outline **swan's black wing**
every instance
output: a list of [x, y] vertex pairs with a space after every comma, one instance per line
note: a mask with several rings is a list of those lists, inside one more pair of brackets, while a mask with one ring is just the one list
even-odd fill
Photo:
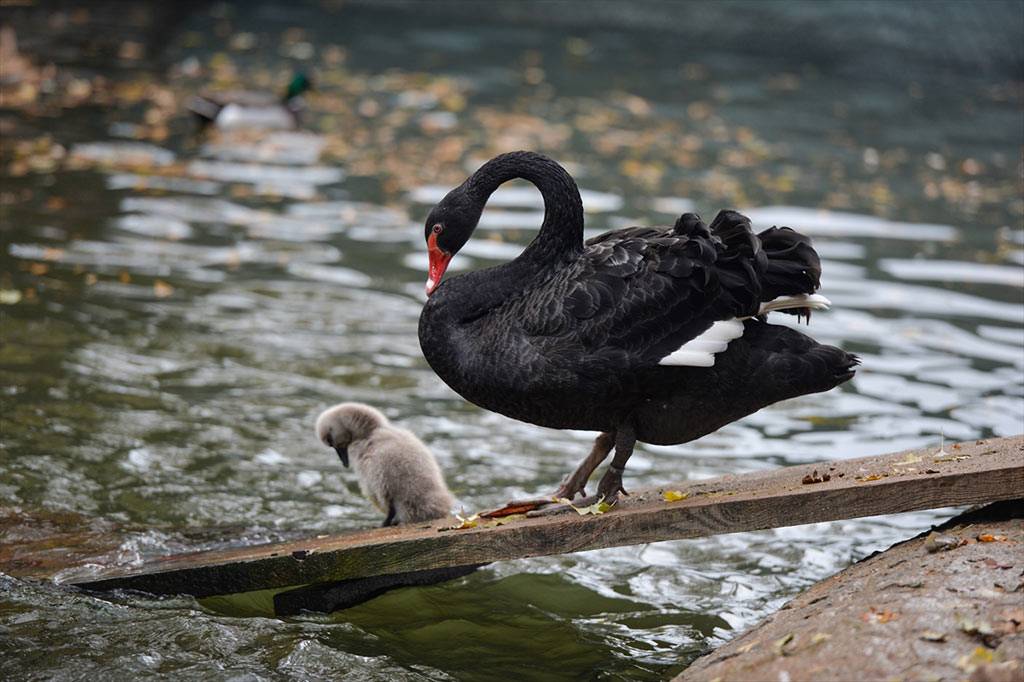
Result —
[[[708, 228], [694, 214], [685, 214], [673, 228], [629, 228], [606, 233], [588, 241], [582, 257], [524, 297], [520, 320], [524, 330], [551, 353], [578, 353], [570, 361], [579, 366], [593, 366], [595, 371], [630, 370], [654, 364], [709, 329], [714, 322], [757, 314], [761, 301], [783, 294], [812, 293], [816, 287], [820, 266], [807, 238], [785, 228], [766, 231], [760, 237], [751, 231], [748, 218], [726, 210]], [[775, 255], [785, 262], [792, 255], [803, 260], [796, 267], [769, 263]], [[763, 247], [761, 237], [766, 237], [769, 248]]]

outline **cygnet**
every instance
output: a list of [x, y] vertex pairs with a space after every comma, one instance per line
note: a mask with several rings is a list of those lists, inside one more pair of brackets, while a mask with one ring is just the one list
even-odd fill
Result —
[[348, 468], [350, 460], [359, 481], [361, 492], [379, 509], [386, 512], [385, 526], [427, 521], [447, 516], [452, 508], [453, 500], [439, 467], [429, 449], [412, 432], [392, 426], [384, 415], [373, 407], [358, 403], [341, 403], [321, 412], [316, 423], [317, 436], [320, 441], [336, 450], [343, 465]]

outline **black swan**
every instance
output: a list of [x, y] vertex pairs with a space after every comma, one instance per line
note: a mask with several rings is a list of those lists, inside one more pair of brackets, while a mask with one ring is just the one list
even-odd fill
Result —
[[[814, 291], [819, 287], [820, 260], [807, 237], [783, 226], [754, 234], [749, 219], [734, 211], [721, 211], [708, 227], [693, 213], [683, 214], [672, 227], [630, 227], [583, 240], [583, 206], [577, 186], [565, 169], [544, 155], [521, 151], [501, 155], [486, 163], [432, 209], [424, 226], [429, 255], [428, 299], [419, 319], [419, 339], [425, 358], [441, 379], [464, 398], [483, 408], [539, 426], [601, 431], [590, 454], [562, 483], [555, 497], [572, 498], [583, 491], [589, 476], [614, 448], [616, 454], [598, 486], [598, 495], [611, 502], [622, 491], [622, 473], [637, 441], [665, 445], [689, 442], [777, 401], [830, 389], [852, 378], [858, 358], [787, 327], [768, 324], [765, 317], [772, 309], [806, 316], [829, 303]], [[515, 178], [527, 179], [542, 192], [546, 212], [539, 233], [518, 258], [504, 264], [441, 280], [450, 261], [474, 232], [487, 200], [500, 184]]]

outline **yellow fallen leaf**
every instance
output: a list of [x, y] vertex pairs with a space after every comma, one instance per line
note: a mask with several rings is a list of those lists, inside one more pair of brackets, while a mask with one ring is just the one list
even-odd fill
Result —
[[584, 507], [577, 507], [567, 498], [560, 498], [558, 501], [569, 506], [580, 515], [594, 515], [606, 513], [615, 505], [604, 502], [603, 498], [588, 506]]
[[987, 543], [990, 542], [1006, 542], [1008, 538], [1002, 535], [995, 535], [988, 533], [984, 533], [977, 536], [977, 539], [981, 542]]
[[818, 644], [831, 639], [832, 635], [822, 632], [818, 632], [813, 635], [811, 640], [812, 644]]
[[663, 496], [664, 500], [668, 502], [672, 502], [684, 500], [688, 498], [690, 494], [677, 490], [668, 490], [663, 492]]
[[785, 651], [785, 646], [794, 639], [794, 635], [790, 633], [779, 639], [774, 642], [773, 647], [777, 655], [783, 656], [787, 655]]
[[760, 643], [756, 640], [746, 644], [742, 646], [738, 647], [737, 651], [740, 653], [747, 653]]
[[464, 517], [456, 513], [454, 515], [460, 524], [441, 528], [438, 530], [443, 531], [460, 530], [474, 528], [479, 525], [479, 517], [476, 513], [468, 517]]
[[22, 300], [22, 292], [16, 289], [0, 289], [0, 304], [7, 305], [12, 305], [16, 304]]
[[913, 464], [922, 461], [921, 457], [914, 454], [915, 453], [909, 453], [905, 459], [897, 462], [893, 462], [893, 466], [900, 466]]
[[983, 646], [979, 646], [970, 653], [960, 657], [957, 662], [957, 667], [969, 674], [982, 665], [994, 662], [993, 651]]

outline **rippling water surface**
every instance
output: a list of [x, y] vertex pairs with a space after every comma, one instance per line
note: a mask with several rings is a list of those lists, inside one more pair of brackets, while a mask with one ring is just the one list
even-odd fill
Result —
[[[158, 600], [123, 594], [104, 601], [26, 574], [82, 575], [76, 564], [128, 563], [182, 549], [341, 531], [378, 524], [380, 514], [358, 496], [355, 481], [310, 432], [317, 411], [341, 399], [371, 402], [432, 446], [460, 503], [477, 510], [516, 495], [546, 493], [587, 452], [592, 434], [545, 430], [481, 411], [454, 395], [424, 364], [416, 336], [425, 267], [421, 220], [435, 200], [486, 157], [512, 148], [535, 147], [564, 160], [579, 180], [591, 233], [632, 224], [670, 224], [681, 211], [739, 207], [761, 228], [783, 223], [813, 235], [824, 260], [823, 291], [836, 305], [813, 318], [810, 333], [861, 355], [863, 368], [839, 390], [778, 404], [688, 446], [639, 446], [626, 477], [631, 487], [918, 447], [1024, 431], [1024, 232], [1021, 228], [1019, 88], [997, 69], [911, 61], [905, 71], [878, 78], [858, 74], [839, 45], [835, 63], [781, 51], [768, 57], [712, 45], [681, 58], [665, 32], [652, 48], [647, 29], [600, 26], [575, 34], [522, 19], [511, 28], [415, 14], [406, 6], [374, 11], [309, 3], [294, 7], [213, 5], [183, 20], [152, 59], [105, 74], [118, 94], [157, 86], [170, 92], [160, 135], [151, 93], [126, 106], [69, 106], [46, 118], [27, 110], [0, 110], [6, 141], [0, 290], [3, 454], [0, 465], [0, 675], [79, 679], [96, 673], [238, 678], [308, 677], [486, 679], [517, 674], [526, 679], [665, 678], [704, 651], [756, 622], [811, 583], [950, 515], [949, 509], [502, 563], [447, 585], [398, 591], [336, 615], [272, 619], [264, 599]], [[197, 139], [180, 107], [191, 90], [210, 80], [277, 83], [296, 63], [320, 73], [304, 132]], [[543, 218], [543, 204], [533, 188], [514, 184], [495, 193], [476, 236], [452, 264], [453, 273], [514, 258]], [[61, 67], [88, 80], [97, 74], [72, 60]]]

